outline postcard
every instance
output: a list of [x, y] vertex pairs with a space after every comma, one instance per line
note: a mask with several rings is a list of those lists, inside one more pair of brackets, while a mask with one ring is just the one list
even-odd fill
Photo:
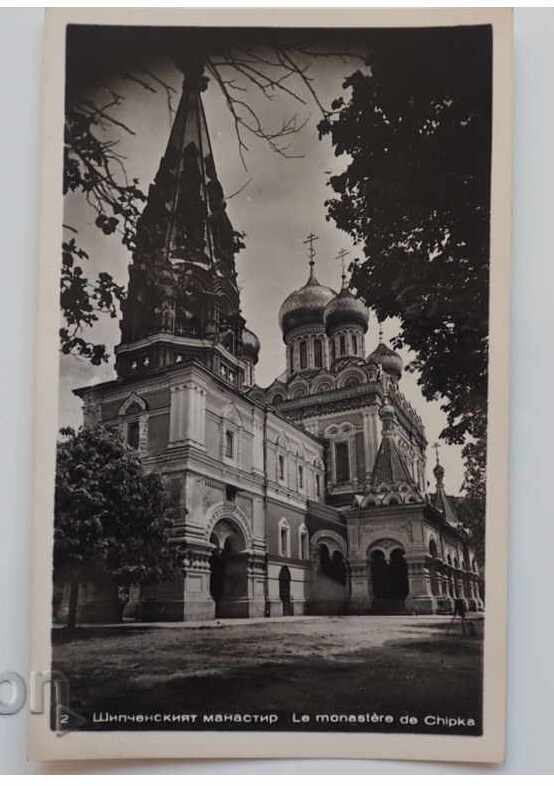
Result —
[[49, 9], [45, 25], [40, 300], [37, 313], [30, 754], [35, 759], [182, 757], [348, 757], [499, 762], [504, 758], [508, 457], [508, 383], [512, 114], [512, 17], [508, 9], [330, 10], [141, 10]]

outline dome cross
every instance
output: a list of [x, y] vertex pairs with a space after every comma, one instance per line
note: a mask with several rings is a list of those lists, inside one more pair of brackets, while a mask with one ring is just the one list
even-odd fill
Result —
[[345, 258], [351, 253], [344, 248], [340, 249], [335, 258], [340, 262], [341, 266], [342, 274], [341, 272], [342, 289], [346, 288], [346, 277], [345, 262]]
[[313, 267], [315, 263], [315, 257], [316, 253], [314, 247], [314, 242], [320, 238], [313, 233], [309, 233], [303, 243], [308, 246], [308, 255], [310, 268], [311, 268], [313, 272]]

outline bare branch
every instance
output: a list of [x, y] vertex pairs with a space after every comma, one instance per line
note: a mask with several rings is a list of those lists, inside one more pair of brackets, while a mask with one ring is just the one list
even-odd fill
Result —
[[225, 195], [224, 197], [226, 201], [227, 201], [231, 199], [239, 194], [248, 187], [248, 185], [252, 182], [252, 178], [249, 178], [241, 187], [229, 195]]
[[288, 52], [284, 50], [280, 50], [279, 55], [285, 62], [289, 64], [292, 69], [299, 77], [303, 82], [309, 91], [314, 101], [320, 110], [324, 117], [327, 116], [328, 112], [321, 103], [311, 83], [312, 80], [307, 76], [308, 66], [302, 68], [296, 63]]
[[140, 69], [148, 76], [161, 86], [164, 90], [166, 94], [167, 103], [168, 107], [170, 122], [172, 122], [175, 112], [172, 102], [172, 94], [176, 94], [175, 90], [172, 86], [168, 84], [154, 73], [149, 70], [145, 68]]
[[94, 103], [88, 100], [83, 100], [82, 104], [87, 107], [91, 108], [95, 114], [113, 124], [125, 130], [129, 134], [134, 136], [135, 132], [129, 127], [125, 124], [109, 115], [103, 110], [96, 107]]
[[149, 92], [156, 93], [156, 90], [148, 83], [135, 75], [128, 72], [122, 73], [122, 77], [128, 80], [133, 81], [138, 84]]

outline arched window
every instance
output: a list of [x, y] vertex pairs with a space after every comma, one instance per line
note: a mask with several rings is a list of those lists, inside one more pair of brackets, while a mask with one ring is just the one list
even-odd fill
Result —
[[329, 349], [330, 347], [330, 362], [332, 366], [335, 361], [336, 357], [336, 351], [335, 342], [332, 338], [330, 341]]
[[290, 557], [290, 530], [288, 524], [285, 523], [281, 523], [279, 529], [279, 550], [280, 556], [285, 557]]
[[280, 405], [284, 402], [284, 398], [282, 394], [277, 394], [273, 397], [272, 402], [272, 406], [276, 407]]
[[301, 341], [299, 346], [300, 352], [300, 368], [303, 369], [307, 368], [307, 343], [304, 339], [303, 341]]
[[232, 459], [234, 456], [234, 435], [233, 431], [228, 429], [225, 433], [225, 456]]
[[435, 542], [434, 539], [430, 539], [429, 544], [429, 552], [433, 558], [437, 558], [437, 547]]
[[302, 384], [300, 384], [290, 389], [290, 394], [291, 398], [296, 399], [302, 398], [308, 394], [308, 387]]
[[357, 355], [358, 353], [358, 340], [356, 335], [352, 334], [351, 338], [352, 342], [352, 349], [353, 355]]
[[302, 560], [309, 560], [309, 543], [308, 532], [305, 525], [301, 525], [299, 532], [299, 558]]
[[304, 474], [303, 467], [299, 465], [298, 470], [298, 485], [299, 489], [303, 489], [304, 485]]
[[141, 419], [146, 413], [146, 402], [135, 394], [132, 394], [120, 409], [119, 414], [125, 418], [126, 422], [124, 421], [122, 425], [122, 434], [127, 444], [133, 449], [138, 450], [140, 443], [140, 423]]
[[344, 335], [341, 335], [339, 339], [340, 347], [340, 355], [343, 356], [347, 354], [346, 351], [346, 339]]
[[285, 467], [284, 456], [279, 454], [278, 459], [278, 474], [279, 480], [283, 481], [285, 477]]
[[347, 483], [350, 479], [350, 466], [349, 447], [347, 442], [337, 442], [335, 445], [335, 453], [336, 483]]
[[139, 446], [139, 421], [135, 420], [127, 423], [127, 442], [129, 446], [137, 450]]
[[316, 484], [316, 497], [319, 498], [321, 494], [321, 484], [320, 475], [316, 474], [315, 478]]
[[323, 366], [323, 360], [322, 343], [321, 339], [317, 338], [314, 341], [314, 363], [315, 367], [320, 368]]

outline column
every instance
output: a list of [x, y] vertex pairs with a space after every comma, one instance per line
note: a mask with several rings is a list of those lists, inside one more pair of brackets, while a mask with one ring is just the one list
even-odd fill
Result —
[[263, 434], [263, 420], [255, 415], [253, 417], [253, 443], [252, 468], [254, 471], [262, 473], [264, 468], [264, 457]]
[[170, 444], [191, 443], [199, 447], [205, 448], [205, 392], [202, 387], [192, 382], [171, 387], [169, 439]]
[[369, 484], [373, 468], [374, 460], [372, 457], [371, 444], [370, 446], [371, 433], [369, 412], [364, 410], [362, 414], [363, 426], [363, 441], [364, 451], [365, 473], [365, 480], [367, 484]]
[[210, 559], [213, 548], [197, 545], [185, 546], [182, 553], [183, 559], [183, 577], [184, 587], [183, 610], [182, 620], [202, 620], [215, 618], [215, 603], [210, 593]]
[[372, 601], [372, 592], [369, 583], [369, 568], [367, 560], [360, 561], [351, 561], [349, 573], [350, 575], [350, 598], [348, 604], [348, 611], [356, 613], [365, 613], [370, 610]]
[[247, 566], [248, 590], [248, 596], [247, 600], [248, 606], [248, 617], [264, 617], [266, 614], [266, 599], [265, 595], [266, 579], [266, 565], [265, 554], [259, 554], [257, 555], [250, 555]]
[[205, 390], [200, 386], [196, 384], [191, 384], [188, 389], [190, 417], [188, 421], [188, 431], [192, 442], [196, 443], [197, 446], [205, 448], [205, 428], [206, 424], [205, 413]]
[[406, 599], [406, 607], [416, 613], [429, 614], [435, 613], [438, 605], [437, 598], [433, 596], [431, 585], [431, 580], [430, 573], [425, 564], [425, 555], [406, 555], [406, 560], [408, 569], [409, 589], [409, 594]]
[[364, 444], [366, 467], [366, 472], [371, 478], [377, 452], [379, 448], [378, 423], [377, 406], [373, 405], [363, 413]]
[[171, 387], [170, 392], [170, 410], [169, 441], [170, 444], [184, 441], [184, 422], [185, 392], [184, 385], [176, 385]]
[[442, 562], [440, 577], [440, 597], [438, 598], [437, 611], [445, 613], [451, 612], [453, 609], [453, 604], [450, 595], [450, 586], [448, 574], [448, 567]]
[[310, 335], [310, 337], [306, 339], [307, 345], [307, 367], [311, 369], [315, 367], [314, 341], [314, 337]]

